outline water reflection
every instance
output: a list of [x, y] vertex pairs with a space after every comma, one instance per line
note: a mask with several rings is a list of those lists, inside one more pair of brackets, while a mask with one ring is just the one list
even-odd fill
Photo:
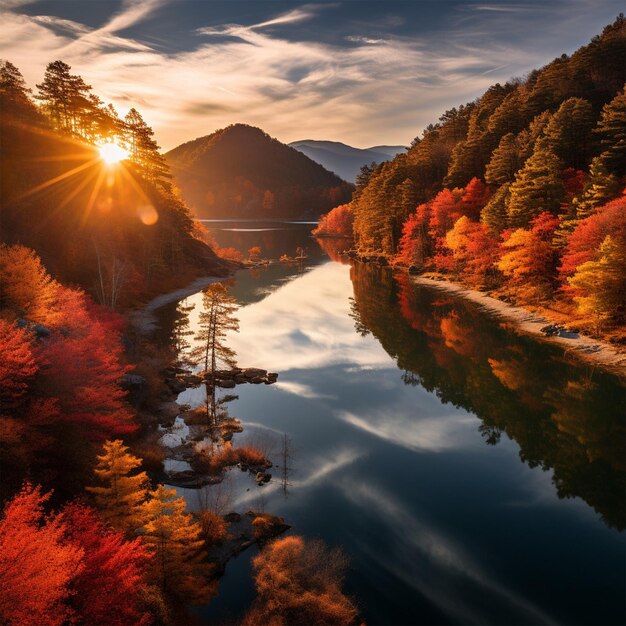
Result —
[[[289, 498], [285, 498], [279, 478], [258, 489], [233, 473], [232, 509], [260, 508], [284, 516], [301, 534], [344, 546], [353, 563], [346, 584], [360, 600], [367, 624], [502, 623], [623, 623], [623, 589], [626, 578], [623, 550], [625, 449], [622, 388], [615, 379], [564, 358], [559, 350], [511, 333], [505, 325], [484, 315], [476, 305], [413, 285], [407, 278], [373, 266], [348, 266], [338, 250], [328, 254], [341, 262], [325, 262], [321, 250], [300, 267], [274, 265], [256, 276], [240, 272], [230, 290], [238, 298], [241, 332], [227, 338], [243, 366], [257, 366], [280, 372], [277, 385], [240, 386], [231, 407], [246, 429], [237, 443], [263, 436], [274, 440], [273, 455], [284, 432], [293, 439], [295, 458]], [[216, 598], [203, 612], [215, 624], [242, 613], [252, 592], [244, 555], [229, 567]], [[179, 400], [197, 406], [204, 401], [202, 388], [183, 393]], [[192, 329], [197, 323], [198, 306], [188, 313]], [[198, 495], [182, 489], [193, 508]], [[184, 305], [199, 304], [201, 296], [193, 296]]]

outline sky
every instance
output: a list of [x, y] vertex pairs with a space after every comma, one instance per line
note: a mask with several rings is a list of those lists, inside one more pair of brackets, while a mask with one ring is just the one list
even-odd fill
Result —
[[476, 1], [442, 0], [348, 0], [307, 3], [282, 0], [0, 0], [0, 57], [17, 65], [32, 88], [42, 80], [46, 64], [59, 58], [72, 66], [105, 102], [111, 102], [124, 115], [134, 105], [155, 130], [157, 140], [165, 150], [233, 123], [256, 125], [283, 142], [309, 139], [341, 141], [360, 148], [384, 144], [408, 145], [429, 123], [434, 123], [445, 110], [474, 99], [493, 83], [519, 76], [585, 44], [624, 9], [622, 0]]

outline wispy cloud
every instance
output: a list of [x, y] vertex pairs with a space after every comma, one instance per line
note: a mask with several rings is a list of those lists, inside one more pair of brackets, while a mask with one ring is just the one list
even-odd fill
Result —
[[[143, 24], [171, 8], [165, 0], [128, 0], [97, 29], [68, 19], [66, 15], [31, 16], [19, 11], [25, 0], [5, 0], [2, 11], [1, 54], [19, 66], [31, 86], [40, 81], [46, 63], [58, 58], [65, 60], [107, 101], [111, 101], [123, 112], [134, 104], [140, 108], [165, 148], [235, 122], [254, 123], [285, 142], [306, 136], [343, 140], [360, 146], [381, 143], [408, 143], [424, 125], [434, 121], [446, 108], [471, 100], [494, 82], [520, 74], [563, 50], [547, 20], [542, 20], [537, 12], [557, 10], [534, 5], [535, 13], [522, 11], [525, 4], [481, 3], [450, 17], [446, 32], [416, 32], [415, 36], [399, 35], [393, 30], [404, 21], [401, 16], [392, 16], [369, 30], [362, 25], [368, 16], [354, 15], [358, 22], [334, 25], [340, 35], [320, 42], [301, 35], [303, 25], [323, 17], [328, 25], [335, 4], [304, 4], [253, 22], [199, 26], [185, 37], [185, 46], [168, 47], [166, 39], [141, 36]], [[560, 1], [559, 34], [590, 28], [586, 3], [577, 3], [578, 11], [564, 11]], [[605, 10], [616, 5], [612, 0], [598, 0]], [[546, 41], [555, 51], [545, 52]], [[540, 38], [543, 46], [531, 45]]]

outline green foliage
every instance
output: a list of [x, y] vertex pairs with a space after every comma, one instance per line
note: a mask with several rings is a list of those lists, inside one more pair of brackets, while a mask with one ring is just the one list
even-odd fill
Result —
[[501, 138], [497, 148], [493, 152], [485, 172], [485, 179], [488, 184], [499, 186], [513, 181], [516, 173], [521, 165], [519, 146], [516, 136], [512, 133], [508, 133]]
[[495, 193], [481, 212], [480, 220], [485, 224], [493, 231], [500, 232], [506, 228], [508, 221], [507, 207], [510, 199], [510, 183], [504, 183]]
[[533, 154], [517, 174], [510, 188], [510, 196], [507, 206], [508, 222], [511, 227], [524, 227], [537, 215], [545, 211], [556, 213], [565, 195], [565, 190], [561, 176], [562, 166], [561, 162], [551, 149], [546, 140], [538, 142]]

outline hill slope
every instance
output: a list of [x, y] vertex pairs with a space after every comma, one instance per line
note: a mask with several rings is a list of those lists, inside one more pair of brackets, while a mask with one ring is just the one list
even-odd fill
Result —
[[186, 201], [204, 218], [234, 217], [239, 218], [276, 217], [296, 218], [315, 217], [337, 205], [350, 199], [351, 186], [300, 152], [272, 138], [260, 129], [242, 124], [236, 124], [180, 145], [165, 155], [175, 179]]
[[316, 162], [350, 182], [354, 182], [362, 166], [373, 162], [380, 163], [390, 160], [398, 154], [405, 151], [405, 146], [377, 146], [365, 149], [355, 148], [340, 142], [311, 140], [302, 140], [288, 144], [292, 147], [300, 151]]

